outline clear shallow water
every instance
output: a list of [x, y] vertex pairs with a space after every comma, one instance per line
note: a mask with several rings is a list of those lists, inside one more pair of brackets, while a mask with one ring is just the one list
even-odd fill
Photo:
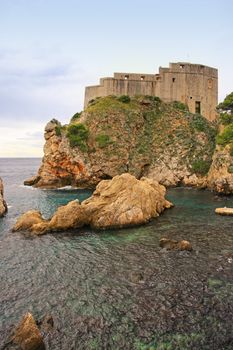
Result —
[[[6, 199], [10, 207], [8, 215], [0, 221], [0, 349], [4, 345], [12, 327], [26, 311], [31, 311], [38, 320], [47, 314], [52, 314], [56, 329], [45, 338], [47, 349], [57, 350], [84, 349], [168, 349], [233, 349], [233, 218], [214, 215], [214, 209], [219, 206], [233, 206], [233, 198], [216, 197], [211, 192], [180, 188], [168, 190], [168, 197], [176, 207], [167, 211], [160, 217], [143, 227], [102, 232], [94, 232], [87, 230], [50, 234], [37, 238], [31, 238], [21, 234], [11, 233], [10, 230], [18, 215], [26, 210], [34, 208], [41, 210], [45, 216], [51, 215], [57, 206], [63, 204], [77, 197], [81, 200], [89, 196], [91, 192], [68, 190], [51, 191], [35, 190], [21, 186], [24, 180], [35, 173], [40, 163], [37, 159], [0, 160], [0, 176], [4, 179]], [[194, 248], [194, 252], [165, 252], [159, 248], [159, 241], [161, 237], [190, 240]]]

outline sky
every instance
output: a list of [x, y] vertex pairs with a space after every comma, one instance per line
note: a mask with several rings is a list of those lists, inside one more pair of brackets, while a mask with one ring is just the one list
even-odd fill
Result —
[[170, 62], [187, 61], [193, 63], [199, 63], [217, 68], [219, 72], [219, 101], [223, 100], [226, 95], [233, 91], [233, 47], [232, 43], [233, 33], [233, 0], [162, 0], [40, 0], [0, 0], [0, 157], [39, 157], [43, 155], [43, 130], [48, 121], [55, 118], [65, 124], [77, 112], [82, 111], [85, 86], [98, 84], [100, 77], [112, 76], [113, 72], [157, 73], [159, 66], [167, 67]]

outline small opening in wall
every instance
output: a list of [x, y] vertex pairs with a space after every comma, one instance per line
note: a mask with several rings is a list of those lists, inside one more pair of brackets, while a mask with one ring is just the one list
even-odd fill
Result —
[[158, 81], [161, 79], [158, 75], [156, 78], [157, 82]]
[[173, 83], [174, 83], [176, 79], [174, 78], [172, 78]]
[[190, 99], [192, 99], [192, 96], [190, 96]]
[[142, 82], [145, 78], [145, 76], [141, 76], [141, 77]]
[[182, 63], [180, 66], [180, 69], [183, 69], [185, 67]]
[[196, 101], [195, 104], [195, 113], [200, 114], [201, 114], [201, 102], [200, 101]]
[[124, 78], [126, 80], [130, 79], [129, 78], [129, 75], [125, 75]]

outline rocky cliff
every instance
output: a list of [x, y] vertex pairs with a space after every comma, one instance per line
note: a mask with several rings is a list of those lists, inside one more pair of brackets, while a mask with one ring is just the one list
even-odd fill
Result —
[[215, 127], [200, 115], [191, 114], [184, 105], [178, 102], [164, 103], [157, 98], [148, 96], [131, 98], [125, 96], [119, 97], [110, 96], [103, 98], [99, 98], [91, 102], [83, 113], [74, 115], [69, 124], [62, 126], [56, 119], [49, 122], [45, 129], [45, 136], [44, 157], [37, 176], [24, 183], [38, 187], [52, 188], [70, 185], [81, 187], [93, 187], [103, 179], [109, 179], [116, 175], [128, 172], [138, 178], [146, 176], [155, 180], [167, 186], [174, 186], [178, 184], [206, 186], [206, 175], [210, 167], [215, 145]]
[[0, 217], [2, 217], [7, 211], [7, 205], [3, 197], [4, 188], [3, 187], [3, 182], [1, 178], [0, 179]]

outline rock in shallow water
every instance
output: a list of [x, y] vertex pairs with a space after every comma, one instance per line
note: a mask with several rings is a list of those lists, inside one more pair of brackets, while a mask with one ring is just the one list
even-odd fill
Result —
[[185, 240], [178, 241], [165, 238], [161, 238], [159, 244], [161, 248], [164, 248], [168, 250], [186, 250], [190, 251], [192, 250], [192, 246], [190, 242]]
[[228, 216], [232, 216], [233, 214], [233, 208], [229, 208], [226, 207], [222, 208], [217, 208], [215, 209], [215, 213], [218, 214]]
[[0, 217], [2, 217], [7, 211], [7, 205], [3, 197], [4, 190], [3, 183], [2, 179], [0, 177]]
[[45, 346], [40, 332], [33, 317], [31, 313], [26, 313], [25, 315], [16, 329], [12, 340], [15, 344], [19, 345], [22, 350], [45, 350]]
[[147, 222], [152, 218], [157, 217], [165, 208], [169, 208], [173, 205], [165, 199], [166, 190], [164, 186], [158, 184], [158, 182], [143, 178], [139, 181], [133, 176], [129, 174], [124, 174], [116, 176], [111, 180], [105, 180], [100, 182], [92, 196], [81, 204], [77, 201], [72, 201], [65, 206], [59, 207], [53, 216], [50, 220], [44, 220], [39, 212], [33, 211], [23, 214], [17, 221], [12, 231], [28, 230], [34, 233], [39, 234], [51, 231], [58, 231], [80, 227], [85, 225], [89, 225], [94, 228], [100, 229], [107, 228], [117, 228], [143, 224]]

